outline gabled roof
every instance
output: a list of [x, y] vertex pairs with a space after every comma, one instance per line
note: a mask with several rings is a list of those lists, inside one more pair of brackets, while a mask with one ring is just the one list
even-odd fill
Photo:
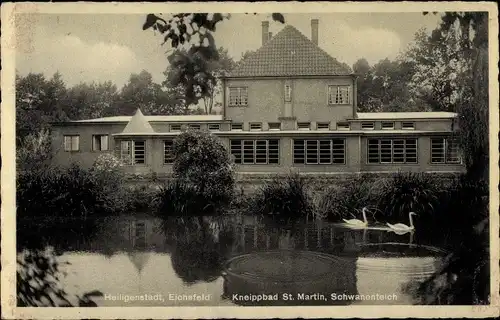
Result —
[[438, 119], [455, 118], [458, 114], [451, 112], [371, 112], [369, 113], [357, 113], [357, 119], [366, 120], [392, 119]]
[[288, 24], [284, 29], [279, 32], [259, 49], [240, 62], [236, 68], [229, 75], [229, 77], [288, 76], [313, 76], [336, 75], [347, 75], [351, 74], [350, 68], [336, 60], [315, 44], [294, 27]]
[[140, 110], [138, 108], [135, 114], [130, 120], [124, 129], [122, 133], [126, 134], [135, 133], [154, 133], [153, 129], [145, 117]]

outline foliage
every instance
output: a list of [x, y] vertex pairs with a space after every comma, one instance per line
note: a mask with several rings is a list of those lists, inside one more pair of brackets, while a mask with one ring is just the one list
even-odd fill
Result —
[[170, 87], [178, 88], [182, 91], [185, 105], [197, 104], [202, 99], [206, 115], [211, 113], [215, 103], [215, 98], [221, 91], [221, 77], [225, 75], [234, 68], [235, 63], [228, 53], [227, 49], [221, 47], [217, 49], [218, 55], [218, 59], [206, 59], [202, 54], [181, 49], [177, 50], [168, 57], [170, 64], [169, 68], [165, 72], [167, 79], [163, 84]]
[[281, 219], [290, 219], [305, 218], [311, 216], [314, 211], [314, 207], [313, 202], [308, 192], [308, 187], [305, 179], [297, 173], [295, 174], [290, 174], [285, 177], [276, 177], [258, 189], [254, 195], [249, 199], [248, 203], [247, 214], [270, 216], [275, 216]]
[[46, 129], [42, 129], [41, 131], [34, 133], [30, 133], [23, 137], [19, 145], [16, 149], [16, 160], [18, 168], [20, 171], [43, 170], [48, 165], [48, 161], [50, 160], [52, 155], [51, 150], [50, 132]]
[[[69, 307], [73, 306], [69, 296], [61, 286], [60, 281], [64, 274], [60, 269], [61, 262], [59, 262], [57, 257], [51, 249], [44, 250], [33, 250], [29, 251], [25, 250], [17, 259], [17, 274], [16, 278], [17, 296], [17, 306], [22, 307]], [[97, 306], [92, 300], [93, 297], [103, 297], [102, 293], [98, 291], [92, 291], [80, 296], [74, 297], [80, 307], [88, 307]]]
[[90, 215], [98, 215], [108, 213], [116, 213], [122, 210], [125, 206], [127, 198], [123, 192], [121, 179], [117, 172], [96, 169], [88, 170], [82, 169], [77, 164], [73, 164], [68, 168], [52, 168], [42, 171], [31, 171], [19, 172], [17, 180], [17, 213], [19, 217], [36, 216], [48, 216], [83, 217]]
[[83, 119], [98, 118], [114, 112], [114, 109], [118, 107], [118, 103], [119, 93], [115, 84], [114, 85], [110, 80], [103, 83], [81, 83], [67, 89], [67, 95], [64, 102], [64, 111], [69, 119]]
[[221, 205], [224, 203], [228, 203], [233, 194], [234, 184], [234, 168], [229, 153], [219, 139], [207, 132], [196, 130], [190, 130], [179, 135], [174, 141], [173, 152], [174, 156], [173, 171], [174, 177], [184, 184], [186, 184], [189, 189], [193, 189], [206, 199], [219, 200]]
[[143, 212], [156, 208], [157, 204], [158, 194], [158, 190], [154, 188], [147, 184], [130, 187], [127, 190], [127, 196], [129, 200], [127, 204], [127, 210], [134, 212]]
[[383, 179], [376, 185], [378, 196], [377, 207], [386, 214], [389, 219], [399, 222], [408, 217], [408, 213], [412, 211], [416, 213], [420, 216], [432, 216], [439, 201], [439, 197], [441, 189], [439, 183], [429, 174], [423, 173], [399, 172], [388, 179]]
[[194, 216], [211, 215], [223, 213], [223, 204], [220, 198], [201, 193], [192, 185], [184, 183], [178, 180], [173, 180], [175, 181], [168, 182], [161, 186], [157, 194], [155, 202], [157, 203], [157, 213], [161, 216], [165, 217], [172, 216]]
[[183, 113], [183, 109], [182, 96], [173, 90], [169, 90], [161, 85], [153, 82], [152, 75], [144, 70], [137, 74], [132, 74], [129, 79], [128, 83], [122, 88], [119, 98], [120, 108], [120, 114], [131, 115], [139, 108], [147, 115], [152, 115], [179, 114]]
[[357, 81], [358, 99], [358, 111], [363, 112], [397, 112], [426, 111], [426, 105], [412, 94], [409, 84], [415, 68], [413, 63], [400, 59], [393, 61], [385, 59], [372, 66], [371, 67], [365, 59], [359, 59], [353, 66], [354, 73], [358, 75]]
[[373, 183], [367, 176], [360, 176], [351, 181], [343, 185], [329, 188], [323, 195], [318, 206], [318, 215], [324, 218], [331, 220], [341, 221], [343, 219], [351, 219], [354, 214], [358, 219], [361, 215], [361, 209], [364, 207], [372, 207], [375, 203], [376, 200], [373, 193]]

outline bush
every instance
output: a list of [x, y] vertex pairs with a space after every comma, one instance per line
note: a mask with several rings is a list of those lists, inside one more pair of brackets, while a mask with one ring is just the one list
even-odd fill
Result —
[[96, 166], [89, 170], [84, 169], [73, 163], [69, 168], [50, 168], [44, 171], [39, 170], [19, 172], [17, 179], [17, 212], [21, 217], [44, 216], [84, 217], [88, 215], [116, 213], [126, 209], [127, 199], [123, 186], [120, 172], [107, 169]]
[[351, 181], [341, 186], [331, 187], [325, 192], [320, 200], [318, 211], [319, 216], [331, 220], [340, 221], [345, 218], [350, 219], [353, 214], [361, 213], [361, 208], [373, 206], [376, 200], [372, 193], [373, 183], [365, 176], [360, 176]]
[[174, 177], [186, 185], [189, 189], [193, 189], [204, 198], [209, 199], [218, 199], [222, 202], [218, 205], [228, 204], [233, 195], [234, 187], [234, 174], [232, 162], [230, 158], [229, 153], [219, 139], [207, 132], [201, 131], [189, 131], [181, 134], [175, 140], [173, 148], [174, 158], [173, 169]]
[[178, 180], [174, 180], [161, 186], [156, 198], [156, 203], [158, 204], [157, 211], [160, 216], [196, 216], [218, 214], [223, 212], [224, 207], [219, 205], [221, 202], [221, 198], [211, 198], [201, 193], [191, 185], [186, 184]]
[[249, 199], [246, 213], [257, 215], [272, 216], [287, 220], [307, 217], [313, 214], [314, 205], [308, 193], [307, 185], [305, 180], [297, 174], [291, 174], [283, 178], [277, 176], [270, 182], [259, 188], [253, 196]]
[[22, 139], [16, 149], [16, 159], [17, 165], [20, 171], [27, 171], [45, 169], [47, 166], [52, 154], [51, 152], [50, 135], [49, 130], [42, 130], [36, 133], [31, 133]]
[[442, 191], [440, 181], [428, 174], [407, 172], [405, 173], [399, 172], [392, 177], [386, 180], [381, 180], [377, 187], [379, 187], [377, 198], [377, 207], [386, 214], [390, 220], [399, 222], [408, 220], [408, 213], [412, 211], [421, 217], [430, 217], [435, 211], [435, 209], [440, 200], [439, 197]]

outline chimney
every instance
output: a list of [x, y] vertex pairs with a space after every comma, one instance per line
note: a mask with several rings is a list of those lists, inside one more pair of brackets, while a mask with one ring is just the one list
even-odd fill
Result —
[[314, 44], [318, 45], [318, 30], [319, 20], [317, 19], [312, 19], [311, 22], [311, 39]]
[[263, 45], [267, 42], [269, 35], [269, 22], [267, 21], [262, 21], [262, 45]]

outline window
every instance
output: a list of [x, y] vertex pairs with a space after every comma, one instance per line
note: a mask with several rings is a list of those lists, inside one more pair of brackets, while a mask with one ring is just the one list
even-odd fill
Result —
[[179, 124], [171, 124], [170, 127], [170, 131], [180, 131], [181, 129], [181, 125]]
[[415, 123], [413, 122], [402, 122], [402, 129], [405, 130], [414, 130], [415, 128]]
[[262, 124], [260, 123], [250, 123], [250, 130], [262, 130]]
[[345, 139], [330, 139], [310, 140], [294, 139], [293, 144], [293, 155], [295, 164], [345, 164]]
[[124, 163], [129, 165], [140, 164], [145, 164], [145, 149], [146, 145], [144, 140], [131, 140], [129, 141], [121, 141], [120, 146], [120, 158]]
[[236, 164], [279, 164], [279, 140], [230, 140], [230, 150]]
[[458, 142], [454, 139], [448, 138], [431, 138], [431, 163], [442, 163], [457, 164], [461, 163], [461, 158], [459, 152]]
[[279, 122], [273, 122], [275, 123], [271, 123], [267, 124], [269, 125], [269, 130], [280, 130], [281, 128], [281, 123]]
[[362, 122], [361, 124], [361, 128], [364, 130], [373, 130], [374, 128], [374, 122]]
[[234, 130], [242, 130], [243, 128], [243, 124], [241, 123], [235, 123], [231, 124], [231, 129]]
[[200, 130], [201, 127], [200, 124], [189, 124], [189, 129], [196, 130]]
[[393, 164], [417, 164], [417, 139], [412, 138], [410, 139], [368, 139], [368, 163]]
[[233, 87], [229, 88], [229, 106], [237, 106], [235, 107], [242, 106], [247, 106], [248, 104], [248, 91], [246, 87]]
[[337, 130], [350, 130], [350, 124], [348, 123], [337, 123]]
[[317, 123], [317, 129], [320, 130], [329, 130], [330, 124], [331, 123], [325, 122], [321, 122]]
[[292, 88], [290, 84], [286, 84], [284, 89], [285, 97], [285, 102], [291, 102], [292, 98]]
[[173, 140], [165, 140], [164, 143], [164, 164], [172, 164], [174, 160], [173, 149]]
[[79, 151], [79, 136], [77, 135], [68, 135], [64, 136], [64, 151]]
[[93, 135], [92, 144], [92, 150], [95, 151], [105, 151], [109, 150], [108, 140], [109, 136], [107, 135]]
[[350, 87], [348, 86], [328, 86], [328, 103], [329, 105], [342, 104], [349, 104], [350, 102], [350, 97], [349, 95], [350, 91]]
[[299, 130], [310, 130], [310, 123], [308, 122], [298, 122], [297, 125]]
[[382, 122], [381, 126], [383, 130], [390, 130], [394, 129], [394, 122]]
[[208, 127], [209, 130], [212, 131], [219, 131], [220, 129], [220, 124], [209, 124]]

